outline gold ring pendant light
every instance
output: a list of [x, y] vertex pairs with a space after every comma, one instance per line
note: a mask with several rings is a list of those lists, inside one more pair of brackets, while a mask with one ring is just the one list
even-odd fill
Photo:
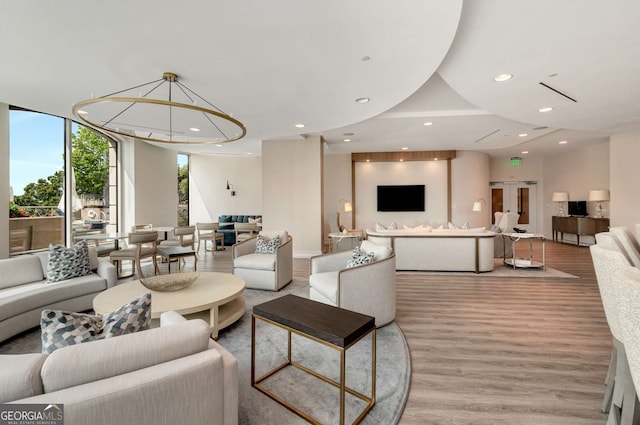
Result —
[[[234, 141], [246, 136], [246, 128], [241, 122], [218, 108], [180, 82], [176, 74], [166, 71], [160, 79], [139, 85], [100, 97], [79, 101], [72, 106], [72, 114], [86, 124], [109, 133], [159, 143], [182, 144], [220, 144]], [[116, 96], [125, 93], [143, 89], [147, 86], [152, 86], [144, 94], [140, 91], [138, 97]], [[152, 93], [156, 94], [163, 92], [168, 100], [147, 97]], [[199, 99], [211, 108], [196, 105]]]

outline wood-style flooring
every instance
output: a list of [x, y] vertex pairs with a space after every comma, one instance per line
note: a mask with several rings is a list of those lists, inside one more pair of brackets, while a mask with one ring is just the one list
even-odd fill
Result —
[[[611, 338], [602, 307], [588, 248], [556, 243], [547, 241], [547, 266], [578, 276], [580, 279], [558, 278], [492, 278], [490, 274], [455, 276], [447, 275], [397, 274], [397, 322], [403, 331], [411, 351], [412, 379], [409, 398], [400, 422], [404, 425], [422, 424], [533, 425], [562, 425], [605, 424], [605, 416], [600, 410], [611, 347]], [[200, 270], [231, 272], [230, 249], [224, 252], [201, 253], [198, 265]], [[307, 278], [309, 271], [308, 259], [294, 259], [294, 275]]]

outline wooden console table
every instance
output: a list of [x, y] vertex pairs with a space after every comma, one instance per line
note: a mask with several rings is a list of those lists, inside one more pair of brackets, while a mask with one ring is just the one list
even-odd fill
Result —
[[570, 217], [552, 216], [552, 223], [553, 239], [558, 241], [558, 232], [560, 235], [560, 242], [563, 242], [564, 233], [575, 234], [577, 237], [577, 245], [580, 245], [580, 236], [585, 235], [595, 236], [596, 233], [604, 232], [608, 232], [610, 223], [609, 218], [580, 217], [568, 216]]

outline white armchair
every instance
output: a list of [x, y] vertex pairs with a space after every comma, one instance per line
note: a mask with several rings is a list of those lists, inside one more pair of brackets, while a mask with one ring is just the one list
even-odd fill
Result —
[[242, 277], [246, 282], [246, 288], [277, 291], [292, 281], [293, 267], [293, 245], [292, 238], [287, 231], [268, 232], [262, 231], [258, 234], [270, 240], [277, 234], [280, 238], [280, 244], [276, 249], [274, 254], [256, 253], [256, 245], [259, 238], [255, 237], [232, 245], [233, 274]]
[[352, 251], [347, 251], [313, 257], [311, 259], [309, 283], [310, 287], [310, 299], [375, 317], [376, 327], [384, 326], [395, 319], [396, 309], [396, 258], [390, 247], [381, 246], [368, 241], [363, 241], [360, 248], [366, 252], [374, 252], [373, 263], [347, 268], [347, 262], [352, 256]]

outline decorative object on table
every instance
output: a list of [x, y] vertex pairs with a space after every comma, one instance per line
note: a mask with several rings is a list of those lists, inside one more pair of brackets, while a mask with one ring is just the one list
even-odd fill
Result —
[[140, 279], [141, 284], [152, 291], [174, 291], [186, 288], [193, 284], [199, 275], [199, 272], [185, 272], [181, 273], [178, 273], [145, 277]]
[[602, 209], [602, 204], [601, 206], [602, 201], [609, 201], [610, 197], [609, 194], [609, 190], [605, 189], [599, 189], [595, 190], [590, 190], [588, 200], [591, 201], [597, 202], [596, 213], [596, 218], [603, 218]]
[[565, 216], [564, 205], [564, 203], [569, 201], [569, 196], [568, 192], [553, 192], [552, 196], [552, 200], [553, 202], [557, 202], [558, 210], [558, 211], [557, 215], [561, 217]]

